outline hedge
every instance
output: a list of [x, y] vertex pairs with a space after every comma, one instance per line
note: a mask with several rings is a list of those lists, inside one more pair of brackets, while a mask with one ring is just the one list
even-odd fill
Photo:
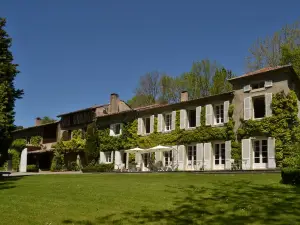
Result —
[[35, 165], [27, 165], [27, 172], [38, 172], [39, 170], [37, 166]]
[[285, 184], [300, 185], [300, 169], [296, 168], [283, 168], [281, 171], [282, 183]]
[[83, 168], [82, 167], [82, 172], [110, 172], [114, 170], [114, 164], [112, 163], [108, 164], [103, 164], [89, 165]]

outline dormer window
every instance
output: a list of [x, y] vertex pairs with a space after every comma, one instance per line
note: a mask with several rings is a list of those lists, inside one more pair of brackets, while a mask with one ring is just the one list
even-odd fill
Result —
[[263, 80], [262, 82], [254, 83], [251, 85], [252, 89], [252, 90], [264, 88], [265, 87], [265, 83]]

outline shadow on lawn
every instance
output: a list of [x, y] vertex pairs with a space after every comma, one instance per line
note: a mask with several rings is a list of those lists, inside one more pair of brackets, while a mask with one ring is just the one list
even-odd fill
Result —
[[23, 177], [19, 176], [21, 177], [16, 176], [14, 177], [0, 177], [0, 190], [15, 188], [16, 187], [15, 182], [16, 181], [17, 181]]
[[[185, 197], [175, 201], [173, 209], [153, 210], [130, 211], [119, 214], [114, 214], [98, 218], [94, 221], [69, 221], [70, 224], [95, 225], [98, 224], [168, 224], [172, 225], [195, 224], [211, 224], [215, 225], [222, 224], [238, 225], [243, 224], [286, 225], [300, 224], [300, 188], [280, 185], [275, 186], [267, 185], [259, 185], [244, 181], [231, 182], [215, 183], [212, 188], [190, 186], [186, 187], [169, 187], [169, 191], [178, 193], [180, 197], [184, 191]], [[69, 222], [64, 221], [65, 225]]]

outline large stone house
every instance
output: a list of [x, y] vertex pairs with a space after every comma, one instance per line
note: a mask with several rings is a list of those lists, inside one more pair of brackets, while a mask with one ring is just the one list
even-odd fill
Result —
[[[120, 100], [117, 94], [111, 94], [110, 103], [106, 105], [95, 106], [85, 109], [59, 115], [61, 120], [55, 123], [27, 128], [22, 130], [14, 131], [14, 138], [24, 137], [28, 139], [33, 135], [40, 134], [43, 138], [42, 143], [45, 147], [38, 150], [27, 150], [23, 155], [45, 152], [51, 152], [51, 146], [47, 143], [54, 143], [60, 140], [67, 140], [71, 138], [71, 130], [80, 129], [84, 131], [89, 123], [96, 121], [99, 127], [108, 127], [110, 131], [109, 135], [118, 137], [122, 134], [123, 124], [137, 120], [136, 135], [141, 138], [150, 137], [152, 133], [167, 135], [176, 131], [186, 131], [180, 140], [188, 140], [193, 131], [199, 131], [206, 128], [210, 133], [228, 129], [228, 122], [233, 121], [232, 131], [235, 135], [242, 121], [257, 120], [272, 116], [272, 95], [281, 92], [288, 94], [291, 90], [295, 91], [299, 100], [299, 79], [292, 66], [288, 65], [270, 68], [266, 68], [233, 78], [229, 80], [233, 87], [233, 91], [227, 93], [190, 100], [187, 92], [181, 92], [181, 101], [173, 104], [155, 105], [137, 108], [131, 108], [124, 102]], [[172, 150], [155, 152], [155, 160], [160, 161], [166, 166], [171, 164], [179, 170], [230, 170], [234, 162], [232, 155], [232, 144], [234, 140], [225, 135], [217, 135], [215, 139], [202, 137], [195, 138], [190, 141], [173, 141], [169, 145], [166, 140], [163, 145], [168, 145]], [[240, 140], [240, 163], [243, 170], [262, 169], [276, 169], [275, 148], [275, 138], [271, 136], [260, 136], [247, 137]], [[112, 151], [100, 152], [99, 163], [115, 163], [115, 168], [128, 167], [129, 152], [126, 148]], [[147, 171], [151, 153], [135, 152], [135, 160], [137, 164], [143, 171]], [[229, 115], [230, 105], [234, 106], [233, 114]], [[202, 133], [203, 137], [209, 134]]]

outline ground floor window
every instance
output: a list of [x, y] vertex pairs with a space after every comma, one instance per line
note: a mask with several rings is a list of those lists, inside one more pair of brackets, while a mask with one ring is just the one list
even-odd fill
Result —
[[215, 149], [214, 147], [215, 153], [215, 165], [224, 165], [225, 163], [225, 143], [218, 143], [216, 144], [215, 145]]
[[108, 163], [112, 163], [112, 156], [111, 152], [105, 152], [105, 156], [107, 164]]
[[168, 152], [164, 152], [164, 160], [165, 166], [168, 166], [172, 164], [172, 151], [166, 151]]
[[253, 151], [254, 149], [254, 163], [268, 163], [268, 145], [267, 140], [254, 140]]
[[196, 145], [189, 145], [187, 150], [188, 162], [188, 166], [196, 166]]
[[144, 162], [144, 166], [147, 167], [149, 166], [150, 158], [150, 153], [146, 153], [142, 155]]

